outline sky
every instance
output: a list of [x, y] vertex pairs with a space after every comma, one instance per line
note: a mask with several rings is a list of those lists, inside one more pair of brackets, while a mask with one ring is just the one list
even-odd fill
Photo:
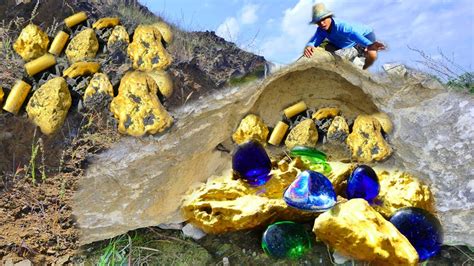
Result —
[[[419, 62], [422, 58], [420, 54], [409, 48], [414, 48], [422, 51], [436, 60], [455, 62], [458, 66], [452, 66], [457, 72], [474, 71], [474, 0], [327, 0], [322, 2], [341, 20], [363, 24], [371, 27], [379, 40], [387, 46], [386, 50], [379, 53], [379, 58], [370, 71], [379, 71], [384, 63], [401, 63], [417, 69], [424, 69]], [[280, 64], [288, 64], [300, 57], [305, 45], [314, 33], [317, 26], [307, 24], [311, 19], [311, 8], [315, 1], [310, 0], [178, 0], [138, 0], [156, 14], [186, 30], [199, 31], [215, 31], [217, 35], [235, 43], [241, 48], [264, 56], [267, 60]]]

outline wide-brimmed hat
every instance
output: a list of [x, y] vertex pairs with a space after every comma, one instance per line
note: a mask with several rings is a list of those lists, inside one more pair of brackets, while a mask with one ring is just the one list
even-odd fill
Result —
[[311, 20], [310, 24], [315, 24], [322, 20], [323, 19], [333, 15], [332, 11], [329, 11], [325, 6], [323, 3], [318, 3], [313, 6], [312, 22]]

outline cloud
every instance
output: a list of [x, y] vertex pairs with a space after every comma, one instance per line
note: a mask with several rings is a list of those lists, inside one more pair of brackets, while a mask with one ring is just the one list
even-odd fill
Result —
[[229, 41], [234, 42], [238, 39], [240, 31], [240, 27], [239, 23], [235, 17], [227, 17], [223, 23], [219, 25], [216, 31], [216, 34], [221, 37]]
[[305, 45], [317, 28], [307, 23], [310, 21], [313, 2], [312, 0], [299, 0], [296, 5], [284, 11], [280, 26], [275, 35], [271, 36], [264, 41], [263, 42], [260, 49], [266, 58], [278, 62], [291, 62], [300, 56]]
[[250, 4], [246, 5], [242, 8], [241, 13], [240, 19], [242, 24], [244, 24], [248, 25], [253, 24], [258, 20], [257, 11], [259, 7], [258, 5], [253, 4]]

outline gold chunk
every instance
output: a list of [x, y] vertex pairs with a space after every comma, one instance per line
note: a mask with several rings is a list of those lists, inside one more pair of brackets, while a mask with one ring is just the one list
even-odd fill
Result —
[[161, 34], [163, 39], [167, 44], [171, 44], [171, 43], [173, 39], [173, 34], [172, 30], [170, 26], [164, 22], [159, 22], [152, 24], [152, 26], [158, 29]]
[[316, 237], [343, 255], [354, 259], [373, 263], [375, 265], [416, 265], [418, 261], [418, 255], [415, 249], [406, 238], [397, 230], [395, 226], [385, 219], [382, 215], [377, 212], [363, 199], [352, 199], [346, 202], [336, 204], [331, 210], [327, 211], [316, 218], [313, 229]]
[[4, 105], [3, 110], [7, 111], [14, 114], [17, 114], [26, 98], [31, 88], [31, 86], [27, 83], [21, 80], [18, 80], [15, 84], [8, 96]]
[[232, 171], [228, 171], [224, 176], [212, 177], [204, 184], [197, 189], [188, 193], [184, 198], [182, 209], [184, 217], [196, 226], [209, 233], [222, 233], [255, 228], [269, 224], [277, 220], [287, 220], [302, 221], [314, 218], [317, 214], [298, 210], [290, 207], [285, 203], [282, 196], [284, 191], [291, 183], [300, 171], [297, 167], [298, 160], [294, 160], [290, 164], [285, 166], [286, 170], [271, 170], [272, 178], [264, 185], [257, 188], [250, 186], [241, 179], [234, 179]]
[[96, 62], [77, 62], [73, 64], [70, 67], [63, 71], [63, 76], [65, 77], [74, 78], [80, 76], [86, 76], [94, 74], [100, 69], [100, 64]]
[[88, 86], [85, 91], [84, 96], [84, 102], [87, 103], [87, 102], [91, 97], [97, 93], [107, 94], [113, 97], [114, 95], [113, 87], [108, 78], [106, 74], [102, 73], [96, 73], [92, 78]]
[[87, 13], [85, 12], [79, 12], [75, 14], [70, 16], [65, 19], [64, 20], [65, 25], [70, 28], [86, 20], [87, 20]]
[[68, 40], [69, 36], [68, 34], [63, 31], [59, 31], [55, 38], [54, 39], [48, 52], [54, 55], [59, 56]]
[[353, 158], [361, 162], [381, 161], [389, 157], [392, 153], [392, 149], [384, 139], [381, 132], [381, 126], [377, 119], [367, 115], [359, 115], [355, 120], [352, 133], [347, 137], [346, 142], [351, 151]]
[[379, 113], [372, 114], [371, 116], [377, 119], [381, 125], [381, 126], [385, 133], [390, 134], [393, 130], [393, 125], [389, 117], [386, 113], [379, 112]]
[[130, 41], [129, 39], [129, 35], [125, 27], [119, 25], [115, 27], [114, 28], [108, 40], [107, 46], [110, 47], [114, 44], [118, 42], [121, 42], [128, 45]]
[[340, 113], [340, 109], [335, 107], [324, 107], [326, 108], [321, 108], [311, 117], [314, 119], [320, 120], [329, 118], [333, 118], [339, 115]]
[[318, 139], [318, 132], [315, 124], [312, 119], [305, 119], [305, 120], [297, 124], [289, 133], [286, 139], [285, 143], [286, 147], [290, 150], [294, 147], [298, 145], [311, 147], [315, 147], [317, 143]]
[[247, 141], [251, 140], [255, 140], [265, 145], [269, 132], [269, 130], [262, 119], [258, 116], [253, 114], [249, 114], [242, 119], [236, 131], [233, 133], [232, 138], [237, 144], [241, 144]]
[[71, 96], [66, 81], [61, 76], [48, 81], [35, 91], [26, 108], [29, 118], [41, 129], [42, 133], [49, 135], [52, 134], [61, 128], [66, 118], [72, 102]]
[[160, 32], [154, 26], [140, 25], [134, 30], [133, 41], [128, 47], [128, 53], [133, 62], [134, 69], [145, 71], [156, 70], [165, 70], [172, 62], [172, 56], [166, 51], [161, 42], [162, 37]]
[[117, 26], [120, 22], [119, 18], [115, 17], [105, 17], [107, 18], [102, 18], [98, 20], [94, 23], [92, 27], [95, 29], [100, 29], [104, 28], [113, 27]]
[[160, 93], [166, 98], [172, 97], [171, 96], [173, 92], [173, 82], [169, 74], [166, 72], [162, 70], [153, 70], [151, 71], [146, 73], [157, 83]]
[[424, 209], [434, 214], [435, 207], [434, 206], [434, 198], [428, 186], [424, 184], [415, 177], [405, 172], [393, 171], [389, 172], [387, 171], [377, 172], [380, 184], [380, 192], [376, 200], [381, 203], [374, 205], [374, 208], [383, 215], [388, 218], [397, 210], [404, 207], [416, 207]]
[[127, 134], [134, 136], [141, 136], [145, 134], [153, 134], [161, 132], [171, 126], [173, 119], [161, 104], [157, 96], [158, 87], [154, 81], [146, 73], [138, 71], [133, 71], [126, 74], [122, 79], [120, 84], [118, 96], [113, 99], [111, 103], [110, 109], [119, 123], [118, 128], [120, 133]]
[[349, 127], [344, 117], [340, 116], [336, 116], [332, 121], [327, 133], [327, 139], [331, 141], [334, 140], [341, 141], [339, 142], [344, 142], [349, 134]]
[[70, 42], [66, 50], [66, 54], [69, 62], [73, 63], [81, 61], [86, 61], [86, 60], [95, 58], [97, 52], [99, 48], [99, 44], [94, 30], [90, 28], [87, 28], [75, 36]]
[[33, 24], [29, 24], [22, 30], [18, 38], [13, 46], [14, 50], [22, 57], [24, 61], [29, 61], [37, 58], [41, 56], [46, 53], [48, 47], [49, 41], [48, 35], [44, 32], [37, 26]]
[[268, 141], [268, 143], [273, 145], [276, 146], [280, 145], [280, 144], [284, 137], [289, 127], [287, 124], [282, 121], [279, 121], [272, 132]]
[[304, 101], [301, 101], [287, 108], [283, 111], [286, 117], [289, 118], [290, 118], [306, 110], [307, 108], [307, 107]]

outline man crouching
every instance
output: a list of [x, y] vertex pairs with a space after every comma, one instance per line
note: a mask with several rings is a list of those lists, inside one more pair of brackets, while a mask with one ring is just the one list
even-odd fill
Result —
[[366, 69], [373, 64], [377, 57], [377, 51], [386, 49], [384, 45], [375, 39], [375, 35], [372, 29], [366, 26], [357, 24], [349, 23], [333, 17], [333, 13], [326, 8], [321, 2], [313, 6], [313, 17], [310, 24], [317, 24], [318, 27], [314, 35], [307, 44], [304, 51], [304, 55], [307, 57], [311, 57], [313, 53], [313, 48], [319, 46], [326, 38], [330, 42], [326, 45], [325, 49], [330, 52], [334, 52], [339, 55], [350, 58], [358, 56], [359, 54], [365, 56], [365, 63], [362, 69]]

